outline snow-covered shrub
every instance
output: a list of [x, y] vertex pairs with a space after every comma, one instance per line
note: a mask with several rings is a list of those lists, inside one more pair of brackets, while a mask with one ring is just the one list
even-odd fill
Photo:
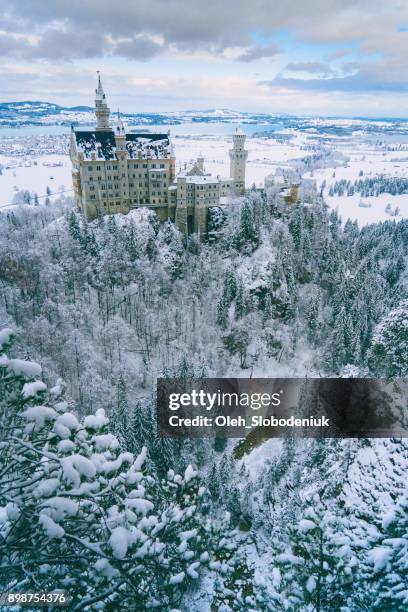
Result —
[[0, 452], [0, 556], [2, 560], [1, 589], [44, 591], [64, 589], [71, 593], [73, 607], [80, 602], [82, 609], [166, 609], [176, 606], [187, 587], [197, 581], [203, 566], [208, 564], [214, 551], [219, 549], [219, 535], [215, 523], [203, 514], [206, 507], [206, 490], [200, 484], [197, 472], [189, 465], [182, 476], [170, 470], [166, 478], [160, 480], [146, 467], [147, 451], [143, 448], [138, 456], [122, 451], [116, 437], [109, 432], [109, 421], [102, 409], [79, 420], [62, 395], [63, 387], [61, 383], [49, 391], [41, 380], [41, 367], [35, 362], [9, 357], [4, 353], [12, 343], [12, 331], [7, 329], [0, 332], [0, 389], [1, 425]]

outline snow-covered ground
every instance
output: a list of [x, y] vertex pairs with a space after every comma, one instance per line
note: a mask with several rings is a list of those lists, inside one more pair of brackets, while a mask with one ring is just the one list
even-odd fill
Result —
[[[331, 208], [337, 209], [344, 221], [348, 218], [357, 220], [361, 226], [394, 218], [397, 220], [408, 217], [408, 194], [400, 195], [392, 195], [388, 193], [384, 193], [377, 196], [362, 196], [358, 193], [348, 196], [329, 195], [330, 186], [341, 179], [348, 180], [352, 183], [359, 179], [373, 178], [380, 175], [388, 177], [399, 177], [408, 178], [408, 146], [403, 144], [398, 147], [397, 143], [387, 146], [380, 142], [369, 143], [356, 137], [345, 142], [340, 142], [336, 148], [350, 159], [344, 166], [340, 166], [318, 170], [303, 175], [308, 178], [313, 177], [316, 181], [318, 188], [326, 181], [324, 192], [325, 199]], [[394, 211], [397, 206], [400, 211], [399, 217], [391, 217], [385, 209], [389, 203]], [[371, 204], [371, 208], [365, 207]]]
[[[375, 197], [363, 197], [359, 194], [348, 196], [329, 195], [330, 186], [342, 179], [353, 181], [360, 179], [371, 178], [377, 175], [408, 177], [408, 144], [397, 134], [385, 141], [381, 133], [378, 138], [359, 129], [353, 135], [339, 136], [320, 132], [309, 127], [303, 130], [291, 128], [284, 131], [290, 139], [283, 142], [273, 137], [247, 137], [246, 146], [248, 153], [246, 183], [248, 188], [254, 184], [258, 187], [263, 186], [265, 177], [274, 172], [277, 166], [290, 168], [294, 161], [317, 153], [324, 148], [336, 151], [350, 160], [344, 165], [319, 169], [304, 173], [303, 177], [315, 179], [319, 189], [325, 180], [324, 195], [330, 207], [337, 209], [344, 221], [348, 218], [356, 219], [360, 225], [393, 218], [397, 219], [408, 218], [408, 195], [392, 195], [385, 193]], [[24, 155], [24, 140], [20, 135], [14, 147], [4, 140], [0, 132], [0, 144], [7, 143], [1, 148], [0, 161], [3, 171], [0, 177], [0, 206], [10, 204], [18, 190], [27, 190], [38, 195], [40, 201], [46, 197], [47, 186], [53, 195], [64, 191], [68, 196], [72, 193], [70, 159], [62, 153], [69, 138], [50, 141], [49, 153], [46, 144], [37, 150], [27, 135], [27, 156]], [[186, 136], [182, 134], [173, 134], [177, 169], [182, 169], [185, 163], [195, 159], [200, 153], [204, 156], [206, 169], [214, 175], [229, 176], [229, 159], [228, 152], [231, 146], [231, 135], [223, 133], [211, 135], [207, 134]], [[385, 210], [389, 203], [392, 209], [399, 208], [399, 216], [393, 217]]]
[[[13, 199], [19, 190], [28, 190], [32, 195], [37, 194], [41, 203], [47, 195], [47, 186], [52, 194], [58, 194], [64, 191], [69, 196], [72, 192], [71, 164], [68, 156], [62, 155], [46, 155], [40, 157], [31, 159], [25, 158], [0, 156], [0, 164], [3, 168], [0, 178], [0, 206], [4, 206], [13, 202]], [[51, 201], [55, 195], [50, 196]]]

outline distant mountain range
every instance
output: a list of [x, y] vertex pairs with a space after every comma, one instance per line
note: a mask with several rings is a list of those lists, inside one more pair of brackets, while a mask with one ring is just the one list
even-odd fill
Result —
[[[94, 108], [87, 106], [64, 107], [60, 105], [41, 101], [23, 101], [21, 102], [6, 102], [0, 103], [0, 126], [43, 125], [67, 125], [90, 124], [94, 122]], [[260, 114], [234, 111], [227, 109], [217, 109], [201, 110], [188, 109], [188, 110], [163, 113], [123, 113], [123, 117], [130, 125], [151, 124], [178, 124], [186, 122], [251, 123], [275, 123], [286, 115]]]
[[[357, 131], [362, 131], [368, 134], [408, 135], [408, 119], [373, 118], [357, 117], [356, 118], [295, 116], [286, 114], [276, 114], [241, 112], [228, 109], [187, 109], [187, 110], [158, 113], [122, 113], [128, 126], [173, 125], [187, 123], [210, 123], [245, 124], [262, 126], [255, 134], [259, 136], [272, 135], [278, 137], [277, 128], [280, 132], [288, 128], [315, 133], [325, 134], [328, 138], [341, 136], [346, 137]], [[44, 101], [23, 101], [21, 102], [6, 102], [0, 103], [0, 127], [10, 127], [64, 125], [93, 125], [95, 121], [94, 111], [93, 107], [85, 106], [66, 107]], [[283, 139], [288, 134], [279, 134]]]

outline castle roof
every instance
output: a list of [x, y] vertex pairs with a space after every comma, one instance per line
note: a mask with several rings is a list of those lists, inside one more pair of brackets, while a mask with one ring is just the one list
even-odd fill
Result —
[[[111, 160], [115, 159], [116, 148], [115, 135], [113, 130], [96, 130], [88, 131], [79, 129], [74, 131], [76, 145], [78, 150], [84, 154], [84, 158], [91, 160], [94, 153], [96, 159], [105, 160]], [[137, 159], [140, 151], [143, 159], [149, 157], [158, 159], [163, 158], [165, 149], [170, 153], [171, 149], [169, 134], [149, 133], [134, 133], [130, 132], [125, 134], [126, 140], [126, 148], [130, 159]]]

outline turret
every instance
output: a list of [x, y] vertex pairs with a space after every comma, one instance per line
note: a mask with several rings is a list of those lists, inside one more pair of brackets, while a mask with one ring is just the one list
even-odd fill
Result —
[[95, 113], [97, 121], [96, 130], [105, 130], [109, 129], [109, 124], [110, 110], [107, 105], [106, 98], [102, 85], [99, 71], [97, 71], [98, 77], [98, 82], [97, 87], [95, 91]]
[[241, 128], [237, 127], [233, 136], [233, 148], [229, 151], [230, 161], [230, 175], [233, 180], [235, 189], [239, 192], [244, 192], [245, 188], [245, 177], [246, 163], [248, 152], [244, 149], [246, 136]]
[[123, 122], [119, 111], [118, 110], [117, 120], [114, 126], [114, 133], [116, 145], [117, 152], [120, 151], [126, 151], [126, 134], [125, 127]]

